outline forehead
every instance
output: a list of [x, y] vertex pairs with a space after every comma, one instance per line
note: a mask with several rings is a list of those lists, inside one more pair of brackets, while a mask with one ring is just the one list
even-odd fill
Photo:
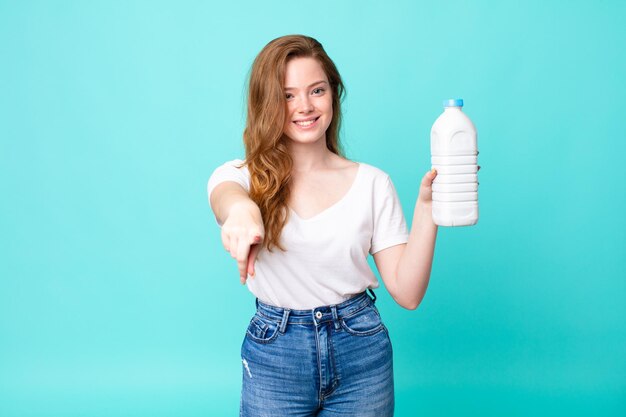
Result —
[[304, 88], [317, 81], [324, 81], [328, 82], [326, 75], [320, 63], [316, 59], [309, 57], [297, 57], [299, 58], [294, 58], [287, 62], [285, 70], [285, 88]]

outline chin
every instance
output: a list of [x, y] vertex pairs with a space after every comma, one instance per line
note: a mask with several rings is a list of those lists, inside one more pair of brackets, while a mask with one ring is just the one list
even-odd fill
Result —
[[319, 141], [321, 140], [325, 140], [325, 135], [312, 136], [290, 135], [286, 135], [290, 140], [296, 143], [306, 144], [310, 143], [314, 143]]

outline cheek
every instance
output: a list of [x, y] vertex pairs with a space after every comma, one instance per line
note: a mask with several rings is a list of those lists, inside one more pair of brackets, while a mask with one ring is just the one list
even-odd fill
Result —
[[332, 100], [329, 100], [326, 104], [325, 110], [327, 113], [329, 117], [329, 119], [331, 119], [333, 115], [333, 111]]
[[285, 108], [285, 118], [284, 127], [286, 127], [290, 126], [293, 112], [293, 108], [292, 110], [288, 104]]

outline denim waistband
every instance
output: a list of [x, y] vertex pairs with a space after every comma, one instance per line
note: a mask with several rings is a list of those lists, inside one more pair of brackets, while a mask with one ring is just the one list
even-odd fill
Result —
[[372, 294], [372, 298], [365, 291], [339, 304], [334, 305], [322, 306], [307, 310], [300, 310], [284, 308], [273, 306], [256, 299], [257, 313], [267, 318], [281, 323], [281, 328], [288, 324], [320, 324], [329, 321], [336, 321], [340, 317], [349, 317], [375, 302], [376, 296], [372, 289], [367, 290]]

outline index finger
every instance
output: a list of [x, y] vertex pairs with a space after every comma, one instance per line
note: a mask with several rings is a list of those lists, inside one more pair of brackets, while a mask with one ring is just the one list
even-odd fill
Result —
[[249, 242], [245, 240], [240, 239], [238, 243], [239, 245], [237, 249], [237, 256], [236, 258], [238, 266], [240, 277], [244, 283], [247, 276], [246, 270], [248, 257], [251, 247]]

